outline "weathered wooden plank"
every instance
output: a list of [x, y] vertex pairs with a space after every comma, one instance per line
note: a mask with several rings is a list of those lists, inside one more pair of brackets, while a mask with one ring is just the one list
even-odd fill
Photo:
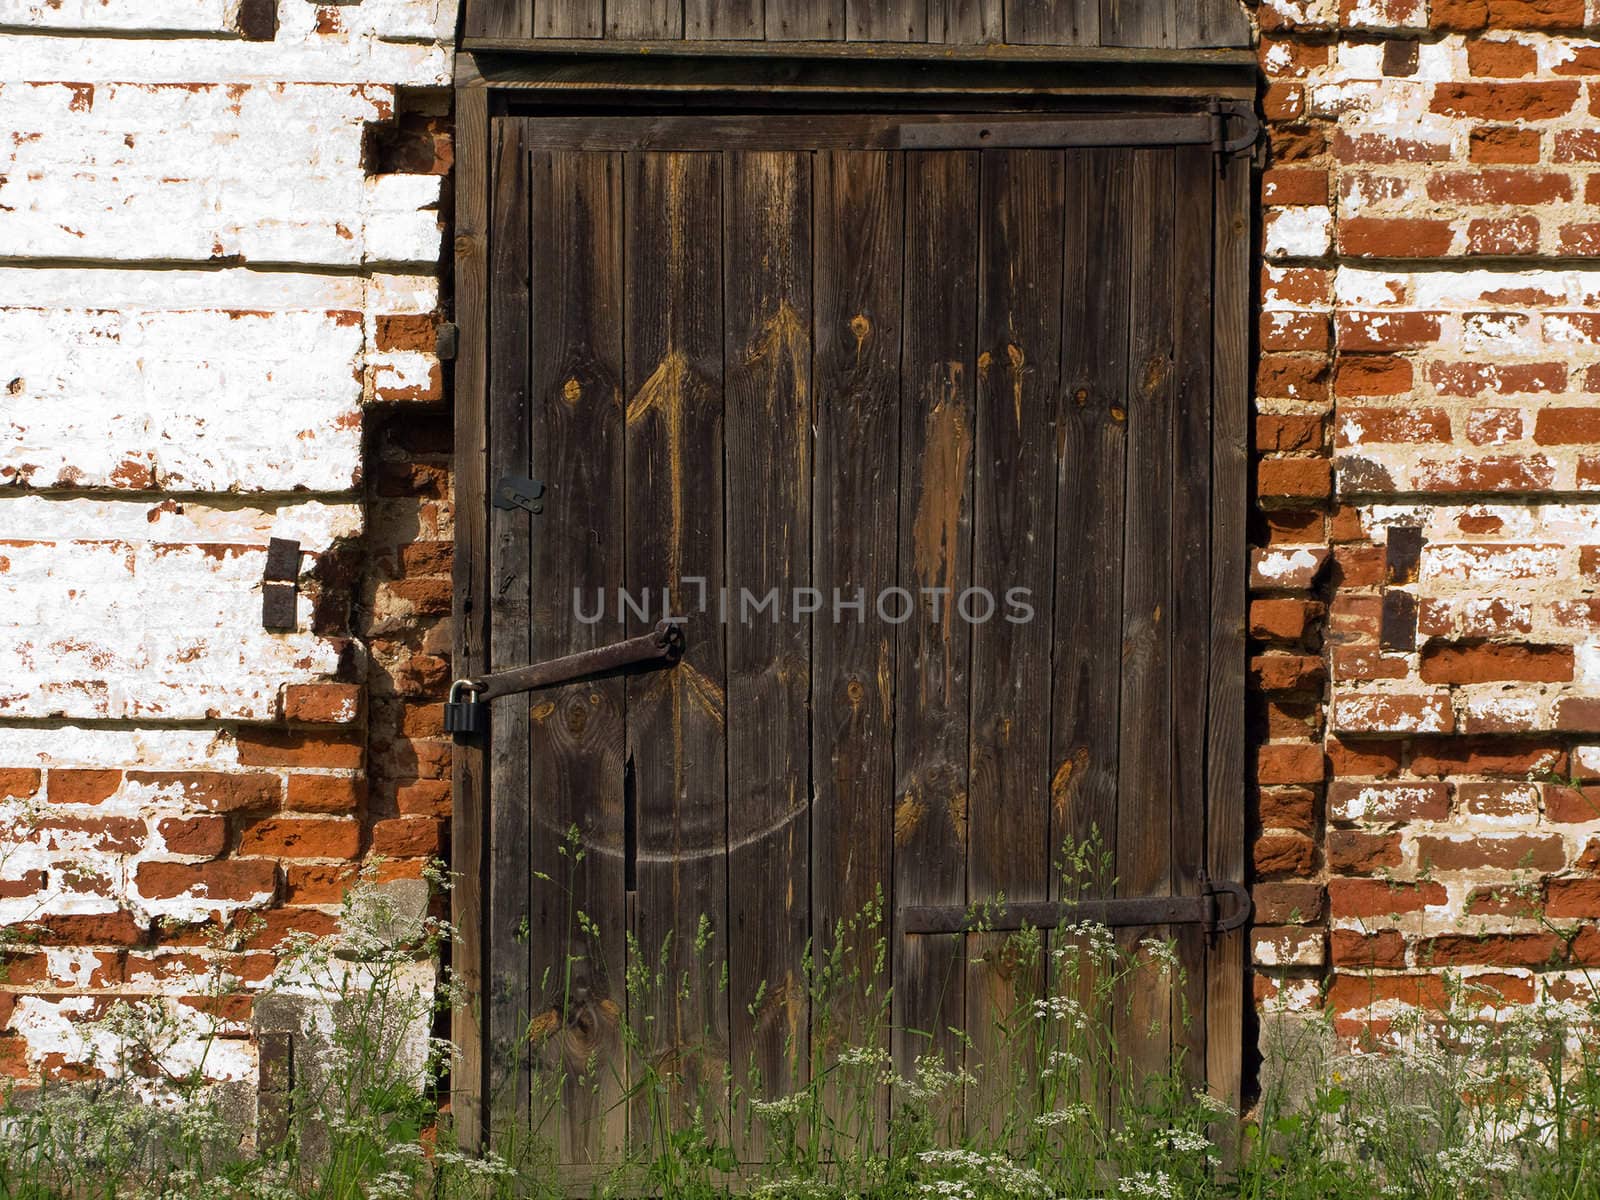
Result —
[[[809, 1007], [803, 964], [811, 918], [808, 712], [810, 693], [810, 617], [796, 601], [811, 579], [811, 156], [765, 152], [727, 155], [724, 228], [726, 329], [727, 573], [738, 598], [728, 626], [728, 802], [731, 1061], [736, 1082], [768, 1096], [789, 1095], [806, 1077]], [[758, 1135], [744, 1157], [759, 1157], [765, 1142]]]
[[534, 38], [599, 38], [603, 36], [603, 5], [595, 0], [532, 0], [532, 32]]
[[[725, 647], [714, 604], [697, 612], [695, 579], [715, 598], [724, 581], [721, 203], [721, 157], [714, 154], [639, 154], [626, 159], [625, 354], [627, 517], [625, 579], [631, 595], [652, 597], [651, 615], [628, 614], [627, 633], [642, 634], [660, 617], [665, 588], [686, 622], [687, 651], [676, 668], [633, 675], [627, 685], [627, 744], [637, 798], [635, 934], [646, 963], [660, 965], [661, 979], [648, 995], [629, 996], [629, 1018], [646, 1051], [629, 1079], [637, 1086], [629, 1137], [637, 1145], [657, 1144], [664, 1131], [650, 1124], [663, 1110], [672, 1126], [688, 1124], [698, 1103], [714, 1128], [726, 1120], [728, 1035], [726, 881]], [[660, 1092], [643, 1073], [647, 1067], [664, 1075]]]
[[1005, 0], [1005, 40], [1012, 45], [1065, 46], [1098, 47], [1100, 42], [1100, 0]]
[[[973, 588], [995, 599], [993, 616], [972, 626], [971, 780], [969, 797], [968, 894], [975, 902], [1001, 894], [1009, 901], [1049, 900], [1053, 856], [1050, 802], [1050, 725], [1039, 717], [1050, 705], [1057, 488], [1056, 431], [1061, 340], [1065, 164], [1062, 152], [990, 151], [983, 158], [979, 276], [978, 393], [975, 454]], [[993, 1131], [1007, 1115], [996, 1075], [1006, 1044], [997, 1020], [1042, 993], [1042, 963], [1025, 963], [1006, 951], [1004, 934], [975, 934], [968, 937], [967, 1008], [972, 1057], [992, 1067], [978, 1077], [989, 1089], [968, 1098], [969, 1123], [983, 1122]]]
[[[1131, 315], [1127, 369], [1127, 506], [1124, 530], [1118, 824], [1116, 847], [1117, 895], [1133, 897], [1170, 894], [1172, 885], [1172, 563], [1173, 267], [1173, 151], [1140, 150], [1130, 154], [1132, 212], [1138, 225], [1130, 266]], [[1172, 982], [1166, 974], [1150, 968], [1131, 981], [1115, 1023], [1119, 1052], [1132, 1068], [1134, 1081], [1168, 1067]], [[1170, 927], [1118, 930], [1118, 939], [1130, 952], [1144, 937], [1170, 938]]]
[[[511, 695], [492, 702], [492, 736], [489, 752], [489, 842], [490, 852], [487, 1001], [489, 1012], [489, 1089], [491, 1141], [515, 1138], [527, 1118], [530, 1085], [527, 1033], [532, 1012], [529, 948], [524, 929], [529, 918], [530, 882], [525, 860], [529, 838], [529, 696]], [[527, 161], [522, 122], [503, 120], [496, 122], [491, 235], [489, 405], [489, 480], [526, 475], [530, 457], [528, 406], [529, 329], [529, 222]], [[531, 518], [525, 510], [493, 508], [489, 520], [491, 602], [489, 650], [491, 670], [519, 666], [529, 662]]]
[[[536, 520], [531, 661], [541, 661], [615, 641], [617, 622], [579, 620], [578, 596], [586, 619], [623, 584], [622, 236], [621, 163], [619, 156], [534, 150], [531, 171], [533, 293], [530, 397], [533, 405], [532, 476], [547, 483], [545, 510]], [[533, 694], [529, 742], [533, 821], [523, 869], [534, 875], [530, 938], [543, 1096], [555, 1109], [563, 1163], [616, 1162], [626, 1142], [625, 1080], [621, 1019], [625, 1006], [626, 937], [623, 680], [611, 676]]]
[[[1126, 435], [1126, 369], [1129, 322], [1129, 263], [1135, 230], [1130, 213], [1131, 191], [1124, 152], [1071, 150], [1066, 156], [1063, 255], [1062, 377], [1057, 424], [1056, 578], [1051, 708], [1051, 849], [1064, 849], [1065, 861], [1082, 860], [1083, 868], [1051, 876], [1052, 898], [1096, 898], [1110, 895], [1111, 872], [1104, 861], [1114, 850], [1117, 834], [1118, 737]], [[1086, 1006], [1093, 1002], [1093, 956], [1081, 953], [1061, 965], [1078, 976], [1052, 980], [1055, 992], [1074, 992]], [[1109, 1079], [1093, 1071], [1070, 1083], [1060, 1102], [1080, 1101], [1103, 1107], [1109, 1102]]]
[[762, 39], [765, 35], [765, 14], [763, 0], [683, 0], [684, 38], [691, 41], [724, 39], [731, 40]]
[[533, 32], [531, 0], [468, 0], [465, 16], [464, 27], [467, 37], [526, 38]]
[[886, 974], [875, 965], [879, 941], [889, 934], [883, 903], [891, 903], [894, 637], [871, 609], [880, 593], [895, 584], [904, 194], [901, 156], [873, 151], [817, 154], [814, 169], [814, 389], [816, 413], [812, 554], [814, 581], [828, 607], [813, 623], [812, 684], [812, 749], [813, 811], [812, 878], [823, 882], [812, 893], [813, 926], [819, 957], [826, 959], [839, 946], [839, 927], [866, 914], [840, 965], [846, 975], [830, 1015], [813, 1019], [814, 1057], [829, 1062], [843, 1047], [871, 1040], [888, 1051]]
[[[1173, 241], [1174, 393], [1175, 412], [1170, 451], [1172, 459], [1172, 708], [1171, 817], [1172, 882], [1174, 894], [1193, 895], [1200, 891], [1205, 868], [1205, 709], [1195, 698], [1206, 695], [1209, 644], [1212, 192], [1215, 156], [1203, 147], [1175, 150], [1175, 208]], [[1173, 929], [1183, 974], [1181, 987], [1174, 987], [1173, 1044], [1186, 1077], [1196, 1086], [1203, 1084], [1205, 1069], [1205, 988], [1208, 935], [1196, 926]]]
[[659, 39], [682, 39], [684, 32], [684, 0], [605, 0], [605, 38], [610, 39], [637, 39], [647, 41]]
[[927, 42], [959, 46], [992, 45], [1005, 41], [1003, 0], [928, 0]]
[[1167, 48], [1176, 46], [1175, 28], [1179, 3], [1187, 4], [1191, 0], [1100, 0], [1100, 42], [1106, 46], [1155, 47]]
[[842, 39], [845, 22], [845, 0], [765, 0], [765, 37], [769, 43], [797, 42], [828, 42]]
[[846, 40], [853, 42], [918, 43], [927, 41], [927, 0], [846, 0]]
[[[488, 105], [486, 92], [458, 96], [457, 117], [455, 316], [461, 335], [454, 367], [454, 478], [460, 490], [455, 511], [455, 540], [452, 573], [455, 670], [469, 676], [486, 665], [487, 622], [486, 375], [489, 307], [486, 245], [489, 223]], [[451, 1011], [451, 1033], [458, 1052], [449, 1077], [458, 1143], [466, 1150], [476, 1150], [482, 1139], [484, 1045], [480, 1003], [482, 977], [485, 756], [479, 747], [463, 743], [455, 745], [452, 757], [451, 865], [458, 877], [451, 891], [451, 914], [455, 935], [450, 945], [451, 971], [462, 985]]]
[[[1246, 158], [1229, 160], [1217, 187], [1214, 254], [1211, 581], [1207, 773], [1207, 866], [1214, 880], [1243, 880], [1245, 868], [1244, 780], [1245, 766], [1245, 556], [1248, 497], [1247, 462], [1249, 302], [1250, 172]], [[1207, 1082], [1212, 1094], [1236, 1106], [1240, 1097], [1244, 1026], [1244, 930], [1222, 935], [1211, 952], [1207, 988]]]
[[1252, 34], [1249, 18], [1240, 0], [1189, 0], [1178, 5], [1178, 46], [1204, 48], [1245, 47], [1251, 44]]
[[[894, 905], [964, 903], [966, 874], [970, 628], [956, 610], [972, 583], [972, 470], [979, 159], [974, 152], [907, 154], [899, 478], [899, 595], [886, 599], [875, 616], [896, 629], [894, 880]], [[893, 943], [895, 1058], [899, 1071], [910, 1078], [918, 1057], [931, 1054], [956, 1067], [965, 1059], [962, 1043], [950, 1030], [964, 1025], [964, 938], [956, 935], [904, 935], [896, 930]]]

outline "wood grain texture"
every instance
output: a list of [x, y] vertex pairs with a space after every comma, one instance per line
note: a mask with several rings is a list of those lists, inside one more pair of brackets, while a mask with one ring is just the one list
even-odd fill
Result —
[[[1246, 158], [1231, 159], [1217, 186], [1214, 253], [1211, 575], [1211, 631], [1209, 656], [1207, 866], [1214, 880], [1244, 880], [1245, 867], [1245, 558], [1248, 481], [1250, 173]], [[1245, 1012], [1244, 969], [1245, 930], [1222, 935], [1211, 953], [1207, 990], [1207, 1083], [1213, 1094], [1237, 1106], [1240, 1097]]]
[[605, 0], [605, 36], [609, 39], [668, 40], [684, 38], [684, 5], [683, 0]]
[[1003, 0], [928, 0], [927, 25], [927, 42], [954, 46], [999, 44], [1005, 41]]
[[[973, 152], [905, 155], [904, 333], [901, 349], [898, 568], [899, 593], [873, 616], [896, 632], [893, 896], [895, 906], [966, 902], [970, 626], [957, 615], [957, 601], [971, 586], [973, 449], [979, 157]], [[893, 943], [895, 1058], [899, 1072], [911, 1078], [918, 1057], [932, 1054], [954, 1068], [963, 1062], [963, 1045], [951, 1029], [964, 1026], [964, 939], [956, 935], [906, 935], [896, 930]]]
[[602, 18], [603, 6], [593, 0], [532, 0], [532, 16], [533, 38], [601, 38], [604, 33]]
[[[1116, 894], [1131, 897], [1172, 894], [1172, 546], [1173, 323], [1172, 260], [1174, 198], [1173, 151], [1139, 150], [1126, 154], [1132, 218], [1137, 224], [1130, 262], [1130, 319], [1127, 370], [1127, 496], [1121, 568], [1123, 574], [1119, 775], [1117, 801]], [[1161, 971], [1149, 970], [1136, 979], [1121, 998], [1115, 1026], [1119, 1051], [1138, 1076], [1166, 1069], [1170, 1046], [1171, 980]], [[1166, 941], [1172, 930], [1162, 926], [1118, 930], [1118, 941], [1131, 953], [1146, 936]]]
[[874, 909], [877, 915], [849, 937], [842, 967], [857, 979], [843, 988], [833, 1020], [812, 1030], [824, 1056], [872, 1037], [887, 1051], [890, 1039], [878, 1016], [889, 979], [874, 967], [878, 940], [889, 935], [882, 911], [892, 873], [893, 736], [895, 647], [892, 629], [850, 609], [832, 612], [835, 589], [843, 602], [871, 604], [880, 591], [895, 585], [904, 199], [901, 155], [875, 152], [823, 152], [815, 157], [814, 305], [816, 342], [812, 384], [817, 397], [812, 548], [814, 584], [828, 600], [831, 610], [814, 623], [812, 663], [812, 878], [823, 883], [812, 892], [813, 927], [820, 957], [833, 953], [845, 924]]
[[[487, 634], [487, 404], [488, 296], [487, 241], [489, 228], [488, 99], [485, 92], [457, 96], [456, 170], [455, 311], [460, 340], [454, 367], [454, 476], [458, 492], [452, 574], [453, 591], [454, 667], [467, 675], [485, 666]], [[465, 1150], [476, 1151], [482, 1140], [484, 1047], [481, 1009], [484, 869], [485, 755], [480, 747], [457, 743], [452, 755], [451, 867], [458, 877], [451, 891], [451, 916], [455, 934], [449, 950], [453, 975], [462, 984], [451, 1010], [451, 1035], [458, 1049], [449, 1080], [458, 1141]]]
[[[531, 165], [533, 297], [531, 329], [532, 475], [547, 484], [545, 511], [536, 521], [531, 661], [541, 661], [612, 642], [619, 632], [615, 619], [592, 623], [578, 619], [576, 595], [589, 615], [623, 584], [622, 221], [620, 156], [535, 150]], [[558, 1087], [559, 1154], [565, 1164], [613, 1161], [625, 1145], [627, 1066], [622, 1044], [627, 932], [623, 767], [624, 680], [612, 675], [528, 695], [532, 828], [523, 868], [533, 877], [530, 931], [536, 1029], [545, 1088]]]
[[472, 37], [527, 38], [533, 33], [532, 0], [471, 0], [466, 6], [464, 29], [466, 35]]
[[927, 0], [846, 0], [845, 39], [853, 42], [927, 42]]
[[1098, 46], [1100, 42], [1100, 0], [1005, 0], [1005, 34], [1007, 43], [1029, 45], [1043, 45]]
[[[983, 153], [979, 252], [978, 385], [975, 458], [973, 588], [996, 599], [994, 615], [973, 625], [968, 866], [968, 898], [976, 903], [1003, 894], [1008, 901], [1047, 901], [1054, 850], [1050, 812], [1051, 729], [1039, 715], [1049, 710], [1057, 487], [1056, 429], [1060, 370], [1065, 172], [1063, 152], [1027, 150]], [[976, 934], [968, 936], [967, 1009], [972, 1059], [990, 1068], [969, 1100], [969, 1127], [981, 1122], [993, 1131], [1006, 1116], [996, 1077], [1011, 1068], [999, 1022], [1004, 1015], [1043, 993], [1043, 969], [1007, 951], [1005, 934]], [[1014, 1066], [1032, 1073], [1039, 1065], [1026, 1058]]]
[[1248, 47], [1252, 42], [1252, 32], [1249, 18], [1240, 0], [1189, 0], [1189, 3], [1178, 3], [1178, 45], [1197, 48]]
[[[625, 579], [632, 595], [654, 597], [651, 614], [628, 613], [627, 635], [643, 634], [660, 618], [665, 588], [678, 597], [676, 615], [686, 616], [686, 652], [676, 668], [630, 676], [627, 687], [627, 749], [637, 795], [637, 859], [634, 933], [647, 962], [661, 961], [663, 978], [649, 996], [630, 997], [629, 1018], [654, 1066], [667, 1073], [666, 1118], [675, 1128], [688, 1124], [698, 1104], [714, 1125], [726, 1119], [729, 1012], [723, 974], [727, 958], [725, 644], [715, 609], [694, 611], [694, 579], [715, 598], [724, 584], [722, 217], [720, 155], [640, 154], [626, 158], [625, 353], [627, 519]], [[653, 1096], [636, 1096], [629, 1138], [641, 1146], [664, 1134], [650, 1126]]]
[[[724, 237], [726, 314], [727, 574], [739, 597], [728, 638], [728, 815], [731, 1059], [737, 1083], [757, 1080], [766, 1095], [788, 1095], [805, 1081], [810, 1011], [803, 963], [811, 921], [809, 720], [811, 618], [797, 612], [796, 599], [811, 580], [811, 270], [811, 157], [802, 153], [730, 153], [726, 158]], [[760, 1138], [741, 1149], [748, 1157], [761, 1155]], [[772, 608], [757, 608], [771, 595]]]
[[762, 39], [765, 35], [765, 14], [762, 0], [683, 0], [684, 37], [688, 40], [727, 39], [731, 40]]
[[[1215, 156], [1205, 147], [1175, 150], [1175, 205], [1172, 250], [1174, 302], [1174, 416], [1170, 452], [1172, 459], [1172, 682], [1171, 831], [1173, 892], [1182, 895], [1199, 894], [1205, 869], [1206, 711], [1198, 700], [1208, 689], [1210, 551], [1210, 493], [1212, 200]], [[1186, 1078], [1196, 1087], [1203, 1085], [1205, 1075], [1207, 934], [1189, 925], [1173, 929], [1183, 976], [1173, 995], [1173, 1044]]]
[[[528, 1030], [532, 1009], [528, 939], [530, 881], [525, 858], [530, 835], [528, 738], [529, 699], [521, 693], [492, 701], [489, 777], [488, 1005], [489, 1087], [491, 1142], [515, 1137], [527, 1119], [530, 1091]], [[494, 397], [489, 424], [489, 482], [528, 474], [530, 455], [528, 388], [529, 344], [529, 220], [527, 161], [520, 121], [496, 122], [491, 237], [489, 394]], [[489, 523], [490, 581], [490, 670], [504, 670], [530, 662], [531, 516], [522, 508], [491, 508]]]
[[771, 42], [794, 41], [816, 41], [825, 42], [842, 40], [845, 27], [845, 0], [766, 0], [764, 16], [765, 38]]
[[1167, 48], [1177, 45], [1176, 34], [1177, 8], [1191, 0], [1100, 0], [1100, 42], [1106, 46], [1157, 47]]

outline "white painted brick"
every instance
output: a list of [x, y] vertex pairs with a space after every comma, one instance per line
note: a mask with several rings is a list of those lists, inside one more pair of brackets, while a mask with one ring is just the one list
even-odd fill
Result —
[[361, 312], [260, 312], [0, 309], [0, 355], [8, 379], [0, 381], [0, 481], [36, 486], [152, 486], [181, 491], [342, 491], [355, 486], [360, 466], [360, 386], [350, 367], [362, 350]]
[[1314, 258], [1326, 254], [1331, 247], [1332, 231], [1332, 211], [1324, 206], [1298, 206], [1270, 210], [1265, 218], [1264, 253], [1271, 258], [1303, 257]]
[[237, 31], [238, 0], [56, 0], [0, 0], [0, 26], [79, 31], [105, 31], [234, 35]]

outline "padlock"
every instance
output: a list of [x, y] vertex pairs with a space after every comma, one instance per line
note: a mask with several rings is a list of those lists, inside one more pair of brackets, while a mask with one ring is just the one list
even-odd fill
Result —
[[[444, 708], [444, 729], [447, 733], [471, 736], [487, 733], [489, 717], [489, 704], [477, 699], [478, 688], [471, 680], [457, 680], [452, 684]], [[462, 691], [469, 697], [464, 701], [460, 699]]]

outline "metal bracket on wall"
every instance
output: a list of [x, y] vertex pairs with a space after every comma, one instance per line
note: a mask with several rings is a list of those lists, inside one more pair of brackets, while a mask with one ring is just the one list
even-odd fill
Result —
[[[902, 933], [931, 934], [979, 931], [1014, 931], [1027, 927], [1050, 930], [1065, 922], [1084, 922], [1113, 927], [1168, 925], [1200, 925], [1209, 935], [1241, 928], [1254, 913], [1249, 892], [1241, 883], [1202, 881], [1199, 895], [1160, 897], [1123, 897], [1066, 901], [976, 903], [972, 905], [912, 905], [898, 909], [895, 922]], [[1220, 913], [1218, 899], [1224, 895], [1232, 899], [1231, 911]]]
[[300, 543], [296, 540], [271, 538], [268, 545], [267, 558], [263, 576], [263, 596], [262, 625], [269, 630], [292, 631], [297, 628], [297, 598], [301, 551]]
[[1252, 151], [1261, 134], [1261, 125], [1252, 105], [1248, 102], [1211, 100], [1209, 107], [1212, 123], [1212, 147], [1214, 152], [1227, 158], [1245, 152]]
[[546, 489], [544, 483], [527, 477], [505, 476], [500, 479], [495, 486], [492, 503], [495, 508], [505, 510], [519, 508], [535, 515], [541, 514], [543, 510], [542, 498]]

